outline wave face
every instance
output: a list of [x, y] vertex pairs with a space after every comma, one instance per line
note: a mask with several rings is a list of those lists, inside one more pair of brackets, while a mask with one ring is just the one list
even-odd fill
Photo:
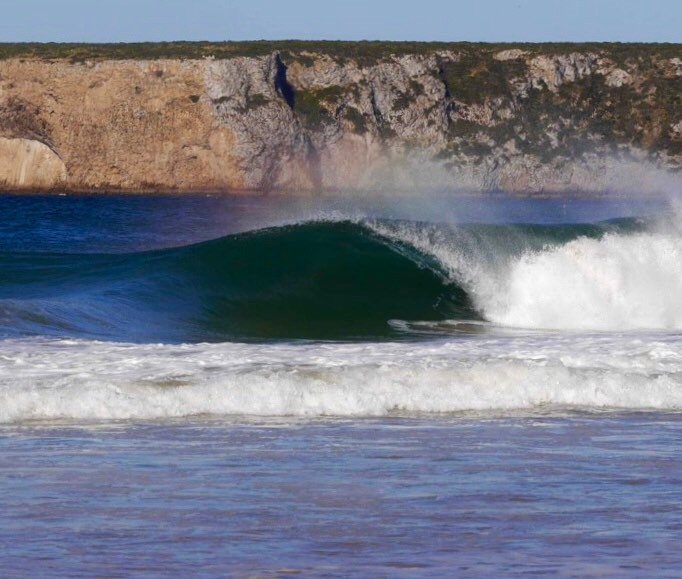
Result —
[[203, 342], [257, 339], [369, 339], [442, 332], [450, 326], [460, 331], [467, 325], [447, 323], [469, 321], [518, 328], [589, 330], [682, 329], [682, 236], [674, 231], [650, 232], [639, 221], [623, 220], [593, 225], [514, 226], [492, 225], [447, 226], [403, 221], [361, 220], [357, 221], [317, 221], [247, 232], [183, 247], [129, 254], [73, 254], [0, 252], [0, 331], [6, 338], [37, 335], [135, 342]]
[[243, 338], [346, 338], [384, 336], [393, 332], [387, 322], [393, 318], [432, 320], [477, 316], [465, 292], [455, 284], [449, 283], [435, 260], [399, 242], [388, 242], [363, 226], [347, 223], [311, 223], [256, 231], [174, 249], [119, 255], [0, 253], [0, 320], [6, 335], [52, 335], [135, 341], [218, 341]]

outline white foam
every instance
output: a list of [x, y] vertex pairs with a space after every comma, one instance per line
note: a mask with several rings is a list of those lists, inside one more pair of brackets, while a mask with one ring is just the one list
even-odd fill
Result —
[[674, 229], [659, 233], [607, 234], [598, 239], [582, 237], [562, 245], [547, 247], [539, 251], [527, 251], [518, 255], [504, 254], [504, 247], [487, 247], [479, 238], [477, 247], [463, 249], [461, 236], [455, 238], [440, 234], [436, 229], [406, 224], [400, 226], [370, 223], [371, 227], [380, 234], [405, 242], [434, 257], [441, 263], [452, 279], [468, 292], [477, 308], [487, 320], [506, 326], [526, 328], [584, 330], [682, 329], [682, 234]]
[[532, 252], [505, 252], [479, 238], [466, 245], [466, 239], [449, 237], [436, 227], [369, 223], [378, 233], [406, 242], [439, 260], [447, 274], [465, 287], [484, 316], [498, 324], [529, 328], [631, 330], [625, 333], [512, 332], [505, 336], [481, 335], [419, 343], [305, 344], [245, 344], [141, 345], [90, 341], [6, 340], [0, 344], [0, 423], [20, 423], [33, 420], [153, 419], [201, 415], [312, 416], [384, 416], [394, 413], [444, 413], [481, 410], [498, 411], [564, 407], [682, 410], [682, 336], [670, 331], [682, 327], [682, 237], [676, 230], [577, 239], [565, 244]]
[[314, 416], [384, 416], [393, 413], [443, 413], [473, 410], [500, 410], [567, 407], [682, 410], [682, 353], [680, 337], [657, 335], [621, 338], [598, 335], [591, 336], [529, 335], [513, 338], [481, 338], [423, 343], [256, 345], [245, 344], [137, 345], [79, 341], [4, 340], [0, 360], [0, 423], [18, 423], [31, 420], [81, 420], [148, 419], [201, 415]]
[[513, 263], [501, 293], [483, 306], [486, 317], [498, 323], [518, 327], [607, 330], [648, 328], [667, 329], [682, 329], [682, 238], [651, 234], [630, 235], [607, 235], [599, 240], [581, 238], [557, 248], [524, 255]]

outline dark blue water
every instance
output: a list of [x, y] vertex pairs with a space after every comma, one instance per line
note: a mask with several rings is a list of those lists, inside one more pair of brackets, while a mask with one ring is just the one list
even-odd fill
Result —
[[[599, 237], [609, 231], [636, 230], [638, 222], [625, 219], [635, 209], [652, 211], [656, 208], [595, 202], [474, 199], [381, 202], [374, 206], [335, 198], [323, 201], [256, 198], [201, 197], [55, 197], [0, 197], [0, 337], [43, 336], [133, 342], [208, 342], [257, 339], [396, 339], [400, 333], [390, 321], [484, 320], [486, 315], [475, 303], [475, 296], [433, 253], [400, 237], [400, 227], [412, 227], [442, 243], [447, 240], [450, 250], [468, 252], [470, 262], [509, 259], [511, 254], [563, 243], [582, 236]], [[397, 231], [397, 236], [380, 232], [381, 228]], [[598, 223], [601, 218], [622, 218]], [[437, 214], [437, 222], [427, 220]]]
[[657, 214], [667, 209], [666, 200], [641, 201], [629, 199], [602, 200], [509, 198], [492, 196], [453, 198], [434, 197], [425, 199], [391, 198], [368, 200], [349, 198], [307, 199], [303, 198], [204, 196], [189, 195], [181, 196], [168, 195], [120, 196], [114, 195], [22, 196], [0, 195], [0, 250], [5, 251], [120, 253], [186, 245], [260, 227], [298, 221], [339, 212], [348, 216], [354, 215], [454, 223], [592, 223], [609, 219]]

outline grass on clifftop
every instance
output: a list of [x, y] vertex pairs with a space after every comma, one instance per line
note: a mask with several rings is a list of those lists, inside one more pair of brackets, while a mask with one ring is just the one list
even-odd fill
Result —
[[338, 59], [355, 59], [364, 64], [372, 64], [391, 55], [408, 54], [421, 54], [445, 50], [490, 53], [513, 48], [519, 48], [531, 54], [554, 54], [578, 51], [604, 51], [614, 55], [631, 57], [654, 54], [666, 57], [682, 56], [682, 44], [572, 43], [514, 43], [424, 42], [350, 41], [309, 41], [287, 40], [283, 41], [200, 42], [176, 42], [97, 44], [67, 43], [0, 43], [0, 59], [17, 58], [33, 58], [49, 60], [69, 60], [75, 62], [91, 60], [164, 59], [197, 59], [212, 57], [219, 59], [241, 56], [262, 56], [276, 51], [297, 55], [308, 52], [325, 54]]

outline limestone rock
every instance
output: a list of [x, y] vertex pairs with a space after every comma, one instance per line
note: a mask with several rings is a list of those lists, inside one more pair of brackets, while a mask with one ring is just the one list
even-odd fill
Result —
[[0, 61], [0, 188], [29, 189], [165, 191], [242, 190], [311, 192], [373, 188], [387, 190], [432, 188], [477, 191], [505, 190], [528, 193], [600, 190], [629, 185], [613, 176], [621, 169], [633, 181], [631, 166], [641, 166], [643, 175], [665, 170], [674, 180], [682, 168], [682, 114], [675, 102], [682, 89], [682, 58], [650, 48], [644, 57], [614, 49], [545, 53], [534, 48], [443, 47], [393, 54], [341, 55], [312, 46], [308, 49], [215, 59], [103, 60], [79, 62], [25, 58]]
[[541, 89], [546, 88], [553, 92], [557, 91], [562, 84], [574, 82], [592, 74], [598, 59], [598, 55], [590, 53], [570, 53], [572, 54], [550, 56], [542, 55], [532, 58], [529, 64], [530, 70], [529, 80], [532, 87]]
[[43, 143], [35, 140], [0, 137], [0, 187], [10, 190], [19, 189], [51, 189], [65, 183], [67, 176], [65, 165], [56, 153]]
[[528, 53], [527, 51], [519, 49], [508, 49], [495, 53], [493, 57], [495, 60], [502, 61], [516, 60], [526, 56]]

